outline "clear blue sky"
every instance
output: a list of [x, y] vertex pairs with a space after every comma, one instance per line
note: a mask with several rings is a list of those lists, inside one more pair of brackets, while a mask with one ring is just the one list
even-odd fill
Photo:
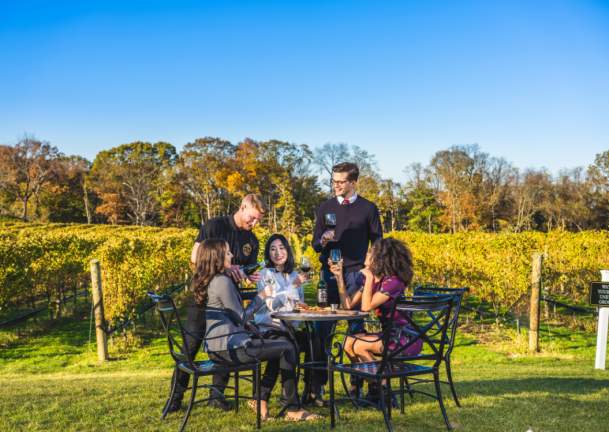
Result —
[[135, 140], [167, 140], [178, 147], [202, 135], [220, 136], [236, 142], [246, 137], [262, 140], [272, 138], [318, 146], [330, 141], [358, 145], [376, 154], [383, 176], [403, 180], [402, 169], [412, 162], [427, 163], [435, 152], [455, 144], [478, 143], [483, 151], [505, 158], [521, 168], [545, 166], [551, 170], [589, 164], [597, 153], [609, 149], [609, 1], [393, 1], [218, 1], [214, 2], [142, 1], [33, 2], [25, 0], [0, 3], [0, 143], [13, 144], [26, 132], [49, 141], [68, 154], [79, 154], [92, 159], [98, 151]]

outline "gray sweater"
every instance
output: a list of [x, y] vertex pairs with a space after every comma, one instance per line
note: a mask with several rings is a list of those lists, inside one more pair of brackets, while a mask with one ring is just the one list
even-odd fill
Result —
[[[242, 300], [234, 283], [230, 278], [222, 274], [214, 277], [208, 285], [208, 296], [206, 312], [206, 325], [205, 348], [206, 352], [215, 352], [243, 348], [251, 338], [251, 334], [245, 330], [244, 324], [252, 319], [255, 312], [264, 305], [264, 301], [258, 296], [253, 299], [245, 310], [242, 305]], [[226, 336], [232, 333], [237, 333], [230, 336]]]

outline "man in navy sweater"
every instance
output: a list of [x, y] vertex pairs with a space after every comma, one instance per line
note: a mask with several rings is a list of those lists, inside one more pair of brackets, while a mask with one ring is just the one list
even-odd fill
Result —
[[[337, 283], [329, 269], [328, 262], [331, 249], [340, 249], [343, 261], [344, 277], [347, 291], [350, 296], [363, 285], [360, 271], [364, 266], [364, 262], [369, 245], [382, 237], [382, 227], [377, 206], [370, 201], [358, 195], [356, 190], [359, 174], [359, 170], [356, 164], [345, 162], [335, 165], [332, 169], [332, 186], [335, 197], [323, 202], [319, 207], [316, 214], [316, 220], [313, 237], [313, 247], [320, 255], [320, 260], [322, 267], [322, 276], [327, 285], [328, 297], [328, 304], [340, 304]], [[331, 329], [324, 323], [318, 323], [317, 328], [320, 337], [325, 337]], [[320, 394], [322, 389], [312, 389], [312, 394], [310, 398], [315, 400], [318, 405], [323, 403]], [[326, 214], [336, 214], [336, 226], [333, 228], [326, 225]], [[328, 380], [326, 375], [319, 380], [324, 383]], [[358, 332], [362, 330], [353, 327], [349, 330]], [[362, 322], [356, 324], [363, 326]]]

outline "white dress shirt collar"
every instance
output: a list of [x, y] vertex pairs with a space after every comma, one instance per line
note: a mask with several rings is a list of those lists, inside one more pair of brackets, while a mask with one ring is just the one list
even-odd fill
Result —
[[[357, 193], [355, 193], [348, 199], [349, 203], [349, 204], [353, 204], [357, 198], [358, 197]], [[342, 205], [342, 204], [345, 199], [345, 198], [341, 196], [337, 196], [336, 198], [337, 198], [339, 204]]]

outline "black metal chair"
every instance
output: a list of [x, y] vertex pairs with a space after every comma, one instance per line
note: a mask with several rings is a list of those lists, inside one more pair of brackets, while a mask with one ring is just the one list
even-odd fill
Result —
[[[170, 396], [163, 410], [162, 419], [166, 417], [177, 386], [176, 373], [179, 370], [192, 376], [192, 384], [189, 388], [191, 392], [187, 409], [182, 421], [179, 431], [183, 431], [193, 408], [194, 404], [208, 401], [217, 397], [195, 400], [198, 388], [209, 388], [212, 392], [217, 390], [212, 384], [199, 384], [199, 378], [220, 373], [234, 373], [234, 386], [227, 386], [226, 389], [232, 389], [234, 393], [235, 407], [237, 412], [239, 407], [239, 399], [253, 399], [257, 401], [256, 428], [259, 429], [261, 425], [260, 400], [260, 386], [261, 366], [259, 361], [237, 366], [230, 366], [219, 364], [210, 360], [195, 361], [189, 350], [187, 332], [183, 326], [176, 306], [172, 298], [167, 295], [159, 295], [152, 293], [147, 293], [157, 307], [162, 325], [166, 333], [170, 352], [175, 364]], [[255, 391], [255, 397], [239, 396], [239, 382], [240, 378], [239, 373], [243, 371], [252, 371]], [[224, 337], [228, 335], [217, 336]]]
[[[404, 394], [404, 378], [432, 375], [435, 386], [435, 394], [418, 391], [437, 400], [439, 404], [446, 426], [450, 431], [451, 427], [443, 402], [439, 377], [439, 371], [440, 365], [443, 360], [447, 338], [446, 334], [454, 302], [454, 296], [436, 296], [434, 297], [412, 297], [399, 299], [393, 304], [392, 315], [397, 310], [403, 312], [408, 326], [412, 330], [407, 344], [394, 350], [389, 349], [390, 341], [393, 331], [393, 322], [388, 323], [379, 338], [383, 343], [384, 348], [379, 360], [370, 362], [345, 364], [336, 362], [339, 358], [343, 348], [341, 343], [335, 341], [334, 345], [338, 350], [339, 354], [328, 353], [328, 368], [329, 374], [331, 427], [335, 428], [336, 418], [336, 413], [334, 381], [334, 371], [359, 377], [370, 382], [375, 382], [380, 390], [379, 399], [379, 407], [383, 413], [386, 426], [388, 431], [393, 431], [391, 419], [392, 415], [391, 396], [391, 379], [400, 379], [400, 393]], [[433, 360], [431, 365], [423, 365], [409, 362], [403, 354], [406, 349], [422, 340], [424, 349], [428, 352], [428, 360]], [[362, 340], [356, 336], [350, 335], [357, 340]], [[400, 410], [404, 412], [403, 402]], [[386, 387], [381, 386], [384, 380]]]
[[[454, 302], [448, 326], [446, 337], [447, 337], [444, 358], [447, 380], [441, 382], [450, 386], [451, 392], [454, 400], [457, 406], [461, 407], [454, 384], [451, 367], [451, 355], [453, 351], [455, 342], [457, 328], [459, 323], [459, 318], [463, 297], [470, 289], [466, 287], [460, 288], [455, 288], [428, 286], [415, 287], [414, 296], [426, 296], [449, 295], [454, 297]], [[427, 356], [424, 353], [414, 358], [410, 357], [409, 361], [413, 361], [418, 359], [425, 360]], [[427, 382], [429, 380], [415, 380], [412, 384]], [[408, 383], [408, 393], [412, 396], [413, 391]]]

